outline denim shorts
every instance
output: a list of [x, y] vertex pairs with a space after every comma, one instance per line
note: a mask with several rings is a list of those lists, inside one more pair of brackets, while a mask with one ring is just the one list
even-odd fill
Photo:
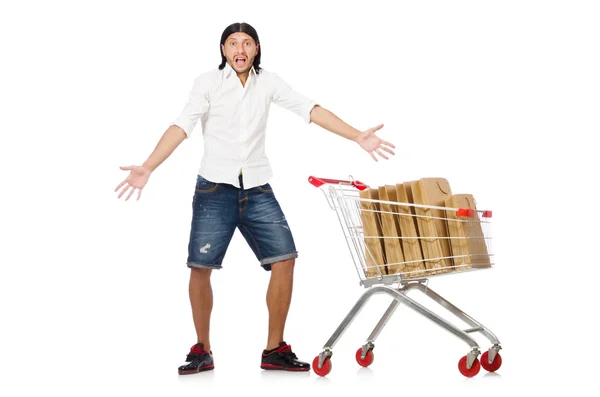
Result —
[[273, 191], [269, 183], [245, 190], [242, 183], [240, 189], [232, 185], [211, 182], [198, 174], [192, 205], [193, 211], [188, 248], [187, 267], [220, 269], [225, 255], [236, 228], [240, 231], [264, 269], [270, 272], [272, 263], [298, 257], [292, 233]]

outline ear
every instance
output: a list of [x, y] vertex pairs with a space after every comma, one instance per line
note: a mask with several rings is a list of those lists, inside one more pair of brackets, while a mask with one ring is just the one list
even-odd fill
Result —
[[221, 47], [222, 55], [224, 55], [224, 44], [222, 44]]

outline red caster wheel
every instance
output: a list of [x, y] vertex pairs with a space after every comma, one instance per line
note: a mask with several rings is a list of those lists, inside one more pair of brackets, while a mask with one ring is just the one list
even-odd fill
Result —
[[323, 377], [330, 373], [332, 365], [330, 359], [326, 358], [321, 368], [318, 367], [319, 361], [319, 356], [316, 356], [312, 364], [313, 371], [318, 375], [322, 377]]
[[361, 358], [362, 352], [362, 347], [357, 350], [357, 351], [355, 355], [356, 360], [359, 365], [363, 367], [367, 367], [372, 364], [372, 363], [374, 359], [374, 355], [372, 351], [370, 349], [367, 353], [364, 358], [365, 359]]
[[496, 354], [492, 363], [490, 365], [488, 358], [488, 351], [487, 351], [482, 354], [481, 361], [481, 365], [486, 371], [490, 372], [494, 372], [499, 369], [502, 363], [502, 359], [499, 353]]
[[459, 372], [460, 370], [461, 374], [467, 377], [472, 377], [478, 374], [480, 370], [480, 363], [478, 359], [476, 358], [473, 363], [471, 367], [472, 368], [467, 368], [467, 356], [463, 356], [459, 361], [458, 366]]

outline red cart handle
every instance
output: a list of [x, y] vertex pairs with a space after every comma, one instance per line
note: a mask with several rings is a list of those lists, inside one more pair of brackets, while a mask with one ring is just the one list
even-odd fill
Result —
[[352, 181], [342, 180], [323, 178], [318, 178], [311, 175], [308, 179], [309, 183], [310, 183], [316, 187], [319, 187], [326, 183], [332, 184], [336, 184], [343, 183], [350, 184], [356, 188], [360, 190], [365, 190], [369, 186], [359, 181]]
[[[475, 210], [473, 209], [463, 208], [459, 208], [456, 212], [456, 216], [469, 217], [474, 217], [475, 215]], [[491, 218], [492, 216], [492, 211], [488, 210], [484, 210], [486, 211], [480, 211], [483, 218]]]

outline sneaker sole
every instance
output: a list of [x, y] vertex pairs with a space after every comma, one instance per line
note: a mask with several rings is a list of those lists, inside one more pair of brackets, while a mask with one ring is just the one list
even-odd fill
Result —
[[214, 363], [213, 365], [205, 366], [200, 368], [196, 370], [180, 370], [178, 373], [181, 375], [193, 374], [206, 371], [213, 370], [214, 368]]
[[268, 370], [279, 370], [297, 372], [303, 372], [310, 371], [310, 368], [288, 368], [280, 366], [273, 365], [267, 364], [261, 364], [261, 369]]

